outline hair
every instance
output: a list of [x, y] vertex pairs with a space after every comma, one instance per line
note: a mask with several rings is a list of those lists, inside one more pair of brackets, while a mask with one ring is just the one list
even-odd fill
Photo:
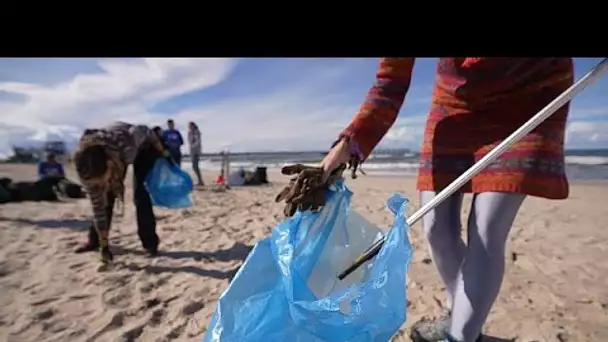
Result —
[[162, 128], [159, 126], [154, 126], [152, 129], [159, 137], [162, 136]]
[[107, 170], [107, 161], [109, 157], [106, 152], [105, 148], [101, 146], [89, 146], [75, 155], [75, 164], [77, 171], [81, 178], [87, 179], [90, 178], [95, 178], [103, 176]]
[[189, 121], [189, 125], [190, 125], [197, 131], [199, 131], [199, 129], [197, 125], [195, 125], [197, 124], [191, 121], [190, 123]]
[[173, 119], [169, 119], [168, 118], [167, 123], [174, 123], [174, 120]]

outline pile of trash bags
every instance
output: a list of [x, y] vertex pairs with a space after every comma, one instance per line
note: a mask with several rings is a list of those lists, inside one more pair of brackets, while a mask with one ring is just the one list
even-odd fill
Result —
[[187, 208], [193, 205], [190, 195], [193, 189], [193, 183], [191, 178], [187, 172], [163, 158], [158, 158], [155, 163], [152, 169], [148, 174], [145, 181], [145, 185], [150, 195], [153, 205], [158, 206], [176, 209], [183, 208]]
[[326, 204], [320, 212], [299, 211], [275, 227], [271, 236], [257, 243], [219, 300], [203, 342], [273, 342], [277, 341], [302, 342], [352, 342], [389, 341], [406, 320], [406, 274], [411, 258], [411, 248], [406, 220], [407, 198], [395, 193], [386, 203], [395, 218], [382, 249], [375, 259], [365, 264], [342, 281], [338, 280], [337, 275], [368, 247], [383, 236], [382, 231], [349, 207], [352, 194], [341, 180], [329, 188]]
[[81, 186], [65, 178], [47, 178], [32, 182], [14, 182], [9, 178], [0, 178], [0, 203], [31, 201], [57, 201], [62, 197], [78, 199], [87, 197]]
[[261, 185], [269, 183], [267, 173], [267, 167], [256, 167], [255, 171], [251, 171], [241, 168], [238, 170], [231, 172], [228, 178], [228, 185], [233, 186], [254, 186]]

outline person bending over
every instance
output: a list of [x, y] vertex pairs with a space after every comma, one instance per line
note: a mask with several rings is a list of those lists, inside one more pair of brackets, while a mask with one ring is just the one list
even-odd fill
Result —
[[134, 203], [136, 208], [137, 228], [139, 237], [144, 248], [150, 256], [156, 256], [158, 252], [159, 239], [156, 233], [156, 221], [151, 200], [144, 184], [147, 174], [153, 167], [157, 158], [164, 157], [171, 161], [168, 151], [164, 149], [158, 136], [146, 126], [118, 122], [100, 129], [86, 130], [80, 140], [79, 145], [74, 157], [77, 172], [83, 185], [88, 191], [94, 213], [94, 225], [89, 230], [88, 241], [76, 250], [77, 253], [99, 250], [102, 262], [109, 263], [114, 258], [109, 245], [108, 237], [112, 219], [114, 205], [117, 200], [123, 201], [124, 193], [124, 181], [128, 165], [133, 165], [133, 185]]

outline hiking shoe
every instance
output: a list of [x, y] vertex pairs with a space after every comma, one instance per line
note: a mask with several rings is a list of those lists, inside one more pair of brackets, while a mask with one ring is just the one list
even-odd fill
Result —
[[430, 320], [425, 317], [414, 324], [411, 329], [410, 337], [413, 342], [440, 342], [448, 339], [448, 332], [451, 322], [449, 315], [444, 315], [437, 319]]
[[[423, 318], [413, 325], [410, 333], [410, 337], [413, 342], [458, 342], [454, 338], [449, 335], [449, 332], [451, 321], [449, 314], [447, 314], [437, 319], [431, 320]], [[478, 342], [482, 342], [483, 336], [481, 333], [475, 341]]]
[[103, 264], [108, 264], [112, 263], [113, 259], [113, 255], [108, 246], [106, 246], [100, 248], [100, 254], [101, 260]]
[[99, 246], [100, 245], [89, 242], [87, 242], [79, 247], [73, 252], [77, 253], [81, 253], [97, 251], [99, 248]]

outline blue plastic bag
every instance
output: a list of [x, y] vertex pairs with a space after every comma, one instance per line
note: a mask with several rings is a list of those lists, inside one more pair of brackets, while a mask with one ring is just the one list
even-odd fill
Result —
[[145, 185], [150, 195], [153, 205], [171, 208], [186, 208], [192, 206], [192, 202], [190, 198], [190, 194], [193, 189], [193, 183], [191, 178], [188, 174], [177, 166], [173, 165], [163, 158], [158, 158], [146, 177]]
[[408, 238], [408, 227], [405, 219], [407, 198], [395, 193], [386, 203], [396, 217], [384, 245], [377, 257], [360, 268], [343, 281], [337, 280], [337, 274], [370, 245], [382, 236], [382, 232], [350, 208], [351, 192], [340, 182], [329, 192], [326, 205], [320, 213], [298, 212], [275, 227], [271, 236], [257, 243], [228, 287], [221, 296], [203, 341], [204, 342], [386, 342], [394, 335], [406, 320], [406, 275], [411, 256], [411, 245]]

